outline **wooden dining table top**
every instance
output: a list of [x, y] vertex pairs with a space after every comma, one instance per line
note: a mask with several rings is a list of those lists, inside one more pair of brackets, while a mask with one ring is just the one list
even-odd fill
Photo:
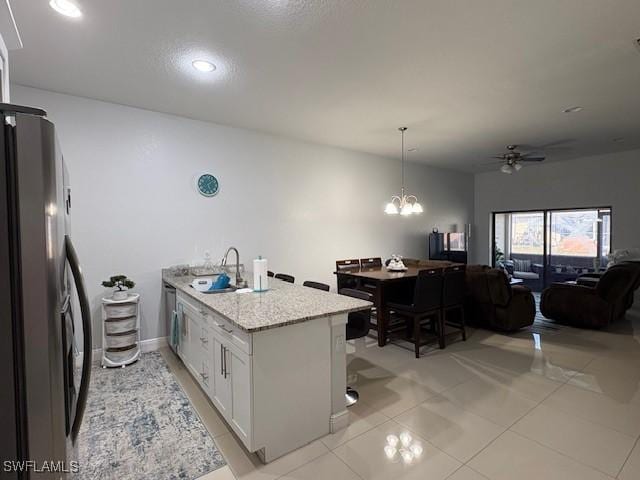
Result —
[[410, 266], [404, 271], [393, 271], [389, 270], [385, 267], [359, 268], [346, 269], [335, 272], [335, 274], [346, 275], [380, 281], [388, 281], [415, 278], [420, 270], [426, 270], [436, 268], [443, 268], [460, 264], [444, 261], [435, 261], [424, 262], [421, 266]]

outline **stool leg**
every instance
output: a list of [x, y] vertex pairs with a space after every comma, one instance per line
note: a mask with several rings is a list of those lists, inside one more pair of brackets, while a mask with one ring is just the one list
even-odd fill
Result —
[[413, 333], [414, 339], [414, 344], [415, 358], [419, 358], [420, 356], [420, 351], [419, 353], [420, 345], [420, 337], [421, 339], [420, 330], [420, 321], [418, 317], [414, 317], [413, 321], [414, 323], [414, 335]]
[[439, 310], [436, 314], [438, 328], [437, 330], [438, 334], [439, 346], [440, 350], [445, 348], [445, 337], [444, 333], [445, 323], [445, 316], [446, 314], [444, 310]]
[[460, 320], [461, 324], [462, 336], [463, 341], [466, 341], [466, 337], [465, 318], [464, 307], [462, 306], [461, 305], [459, 309], [460, 313]]

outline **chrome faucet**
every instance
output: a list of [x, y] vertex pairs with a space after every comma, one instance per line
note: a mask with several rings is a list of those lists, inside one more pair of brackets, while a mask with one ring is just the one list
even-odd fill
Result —
[[236, 280], [235, 285], [237, 288], [241, 288], [246, 287], [246, 282], [242, 278], [240, 272], [240, 266], [239, 253], [236, 247], [231, 246], [233, 247], [229, 247], [227, 251], [223, 257], [220, 263], [222, 267], [226, 266], [227, 262], [227, 258], [230, 252], [234, 251], [236, 255]]

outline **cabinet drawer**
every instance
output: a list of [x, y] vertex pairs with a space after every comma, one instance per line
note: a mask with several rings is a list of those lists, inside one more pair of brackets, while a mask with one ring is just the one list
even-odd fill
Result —
[[207, 312], [207, 310], [196, 302], [186, 298], [185, 296], [179, 295], [177, 299], [177, 303], [182, 306], [182, 309], [187, 312], [188, 312], [191, 317], [196, 317], [203, 320]]
[[252, 352], [252, 338], [251, 334], [240, 329], [224, 318], [211, 311], [208, 311], [208, 317], [212, 325], [213, 330], [221, 335], [225, 339], [237, 347], [245, 353], [250, 355]]
[[137, 329], [137, 319], [135, 315], [131, 317], [127, 317], [114, 319], [106, 319], [104, 323], [105, 329], [107, 335], [118, 334], [131, 331]]
[[106, 318], [124, 318], [128, 317], [135, 316], [137, 311], [137, 303], [127, 303], [129, 304], [105, 305], [104, 307], [106, 315]]
[[119, 348], [132, 346], [136, 344], [137, 340], [137, 331], [132, 331], [110, 335], [109, 334], [105, 335], [106, 347], [109, 348]]

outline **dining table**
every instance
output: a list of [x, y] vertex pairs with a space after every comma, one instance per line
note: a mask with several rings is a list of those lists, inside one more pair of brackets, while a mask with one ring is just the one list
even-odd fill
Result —
[[339, 281], [341, 276], [358, 280], [359, 284], [368, 286], [373, 296], [373, 302], [377, 312], [377, 325], [376, 323], [378, 346], [385, 346], [387, 339], [387, 329], [389, 322], [389, 312], [386, 306], [390, 293], [400, 288], [413, 289], [416, 278], [421, 270], [425, 270], [437, 268], [444, 268], [459, 264], [446, 261], [431, 260], [433, 261], [422, 260], [418, 266], [407, 266], [406, 270], [398, 271], [389, 270], [385, 266], [368, 268], [353, 268], [341, 270], [334, 272], [338, 277]]

